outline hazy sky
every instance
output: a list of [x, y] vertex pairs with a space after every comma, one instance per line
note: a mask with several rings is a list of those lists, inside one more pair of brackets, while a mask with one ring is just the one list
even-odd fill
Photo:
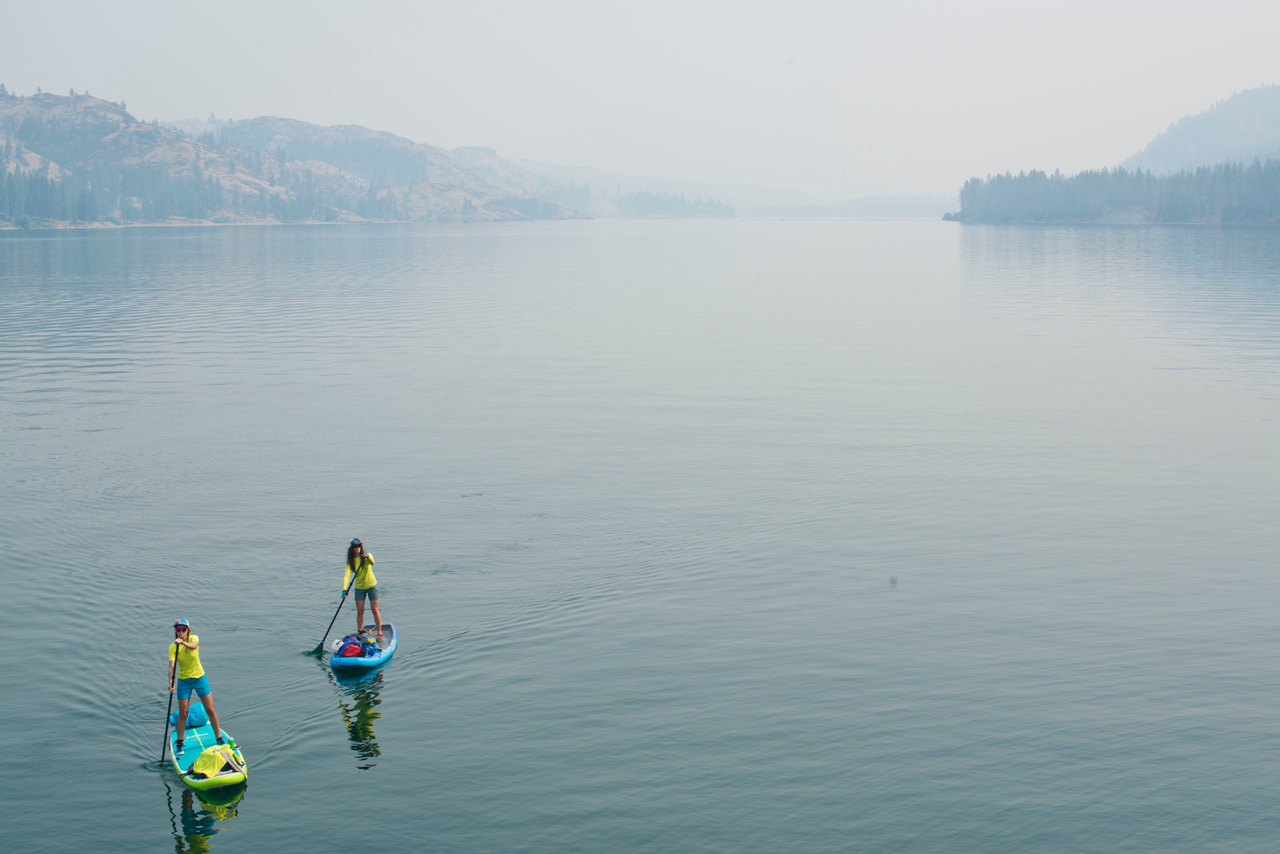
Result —
[[115, 1], [8, 3], [0, 20], [0, 81], [18, 93], [83, 91], [121, 101], [141, 120], [282, 115], [322, 124], [358, 123], [441, 146], [488, 145], [505, 155], [660, 177], [791, 187], [833, 197], [922, 193], [952, 195], [968, 176], [1035, 168], [1068, 172], [1116, 164], [1181, 117], [1247, 88], [1280, 81], [1280, 51], [1274, 47], [1280, 4], [1272, 2], [993, 2], [751, 2], [563, 2], [400, 2], [396, 0], [196, 3]]

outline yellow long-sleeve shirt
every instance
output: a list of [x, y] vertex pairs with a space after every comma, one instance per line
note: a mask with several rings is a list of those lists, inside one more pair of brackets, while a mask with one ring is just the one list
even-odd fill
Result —
[[[367, 589], [375, 586], [377, 581], [372, 569], [375, 562], [371, 554], [363, 554], [360, 559], [360, 565], [356, 572], [355, 587], [359, 589]], [[351, 576], [351, 566], [349, 562], [344, 567], [344, 573], [341, 591], [346, 592]]]

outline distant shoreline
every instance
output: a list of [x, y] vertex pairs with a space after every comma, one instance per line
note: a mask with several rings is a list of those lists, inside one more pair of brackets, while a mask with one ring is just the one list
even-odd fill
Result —
[[392, 223], [414, 222], [414, 220], [355, 220], [345, 221], [303, 220], [299, 221], [257, 220], [219, 222], [209, 220], [183, 221], [167, 220], [165, 221], [116, 223], [101, 221], [85, 223], [51, 222], [25, 227], [12, 224], [0, 224], [0, 231], [29, 231], [102, 230], [165, 227], [195, 227], [258, 226], [301, 225], [329, 225], [336, 226], [387, 222]]
[[1280, 219], [1216, 221], [1196, 220], [1158, 220], [1140, 221], [1101, 219], [1056, 219], [1052, 220], [1036, 219], [1015, 220], [975, 219], [963, 218], [949, 215], [943, 217], [943, 221], [954, 222], [968, 226], [1087, 226], [1117, 228], [1133, 228], [1170, 226], [1200, 228], [1280, 228]]
[[1280, 160], [1246, 166], [1232, 163], [1164, 176], [1121, 169], [1088, 171], [1072, 176], [1034, 171], [968, 180], [960, 191], [960, 210], [946, 215], [943, 219], [987, 223], [1084, 223], [1132, 225], [1153, 224], [1235, 224], [1266, 225], [1280, 222]]
[[100, 221], [86, 223], [50, 222], [24, 227], [8, 223], [0, 223], [0, 232], [26, 232], [147, 228], [214, 227], [262, 227], [306, 225], [342, 226], [376, 224], [437, 224], [444, 225], [548, 222], [553, 221], [630, 221], [634, 222], [673, 221], [722, 221], [731, 220], [754, 221], [824, 221], [828, 222], [849, 221], [906, 221], [939, 222], [937, 215], [921, 214], [867, 214], [851, 215], [791, 214], [787, 215], [747, 213], [728, 217], [584, 217], [574, 220], [424, 220], [402, 219], [394, 220], [356, 219], [336, 221], [330, 220], [309, 220], [283, 221], [271, 219], [226, 221], [200, 220], [178, 221], [173, 220], [119, 223]]

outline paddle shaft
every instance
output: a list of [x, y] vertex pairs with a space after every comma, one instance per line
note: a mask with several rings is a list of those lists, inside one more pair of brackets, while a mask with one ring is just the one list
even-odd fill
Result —
[[317, 652], [321, 651], [325, 640], [334, 623], [335, 623], [339, 613], [354, 583], [357, 573], [353, 571], [352, 576], [332, 619], [322, 638], [313, 651]]
[[164, 738], [162, 745], [162, 754], [160, 764], [163, 765], [166, 754], [168, 740], [167, 736], [169, 728], [169, 717], [171, 713], [174, 695], [174, 679], [176, 675], [178, 665], [177, 660], [177, 652], [175, 648], [175, 659], [169, 685], [170, 690], [168, 704], [165, 719], [166, 720]]

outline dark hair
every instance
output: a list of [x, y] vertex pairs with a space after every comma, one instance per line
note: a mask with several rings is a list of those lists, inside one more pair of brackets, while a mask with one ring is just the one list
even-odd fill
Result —
[[351, 567], [353, 571], [358, 571], [360, 567], [356, 562], [356, 551], [358, 548], [362, 549], [362, 542], [361, 544], [349, 546], [346, 559], [347, 566]]

